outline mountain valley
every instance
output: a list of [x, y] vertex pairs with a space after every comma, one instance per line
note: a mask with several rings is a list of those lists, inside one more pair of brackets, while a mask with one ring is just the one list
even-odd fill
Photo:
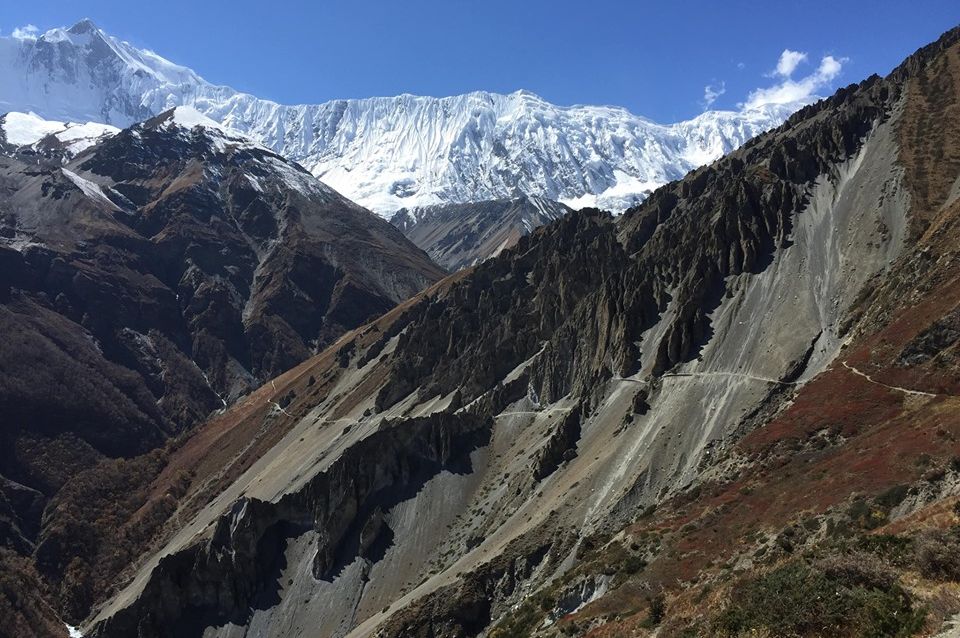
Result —
[[13, 108], [0, 122], [0, 404], [4, 418], [0, 437], [0, 635], [116, 637], [561, 638], [741, 636], [955, 636], [960, 623], [960, 26], [918, 50], [885, 77], [873, 75], [814, 103], [764, 112], [713, 112], [666, 128], [612, 107], [555, 107], [530, 94], [376, 98], [288, 108], [208, 84], [191, 71], [121, 42], [86, 21], [18, 43], [0, 40], [0, 76], [17, 77], [10, 50], [36, 57], [44, 81], [26, 79], [2, 98]]

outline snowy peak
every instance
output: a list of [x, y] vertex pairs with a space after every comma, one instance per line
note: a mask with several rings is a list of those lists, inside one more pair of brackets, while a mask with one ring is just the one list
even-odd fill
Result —
[[69, 32], [74, 34], [97, 33], [102, 33], [97, 25], [89, 18], [83, 18], [70, 28]]
[[614, 106], [557, 106], [524, 89], [506, 95], [480, 91], [442, 98], [409, 95], [333, 101], [320, 104], [287, 106], [207, 82], [191, 70], [111, 36], [86, 19], [67, 29], [53, 29], [37, 37], [0, 37], [0, 111], [30, 112], [58, 121], [94, 121], [122, 127], [157, 116], [175, 107], [191, 107], [204, 117], [296, 161], [337, 190], [385, 217], [403, 208], [504, 199], [526, 194], [563, 202], [573, 207], [594, 206], [620, 211], [643, 200], [653, 189], [725, 154], [755, 135], [778, 125], [802, 104], [779, 105], [759, 110], [709, 112], [687, 121], [663, 125]]
[[64, 122], [44, 119], [34, 113], [11, 112], [0, 117], [0, 141], [4, 141], [21, 152], [27, 150], [57, 157], [61, 160], [70, 159], [90, 147], [120, 132], [116, 127], [92, 122], [82, 123]]
[[226, 133], [228, 129], [217, 122], [205, 116], [195, 109], [189, 106], [181, 106], [175, 108], [168, 112], [169, 121], [177, 125], [192, 129], [198, 126], [205, 128], [213, 129], [220, 132]]
[[[68, 28], [61, 27], [52, 29], [44, 33], [35, 39], [39, 43], [45, 43], [50, 44], [67, 42], [75, 46], [84, 47], [101, 44], [111, 48], [109, 44], [109, 36], [98, 27], [92, 20], [85, 18]], [[32, 38], [23, 38], [27, 40]]]
[[169, 130], [179, 130], [187, 132], [192, 132], [198, 129], [203, 133], [209, 136], [249, 144], [255, 143], [239, 132], [229, 128], [204, 115], [191, 106], [179, 106], [168, 110], [142, 124], [146, 128]]
[[189, 87], [204, 83], [193, 71], [174, 64], [149, 51], [138, 49], [107, 34], [87, 18], [68, 28], [54, 28], [38, 36], [0, 36], [0, 111], [32, 111], [47, 119], [101, 122], [122, 127], [146, 119], [182, 102], [178, 101], [167, 104], [153, 96], [158, 87], [180, 86]]
[[731, 150], [753, 136], [781, 123], [798, 105], [744, 113], [724, 112], [673, 125], [660, 125], [616, 107], [555, 106], [525, 91], [506, 95], [476, 92], [447, 98], [404, 96], [343, 101], [323, 105], [277, 110], [277, 116], [287, 123], [281, 129], [302, 131], [301, 122], [312, 122], [312, 138], [271, 139], [270, 145], [281, 144], [323, 180], [372, 209], [384, 213], [404, 208], [508, 198], [524, 193], [561, 201], [577, 207], [590, 205], [622, 210], [642, 200], [650, 191]]
[[64, 129], [65, 123], [45, 120], [33, 113], [22, 113], [12, 112], [3, 116], [0, 125], [7, 143], [18, 146], [32, 145], [48, 135], [54, 134]]

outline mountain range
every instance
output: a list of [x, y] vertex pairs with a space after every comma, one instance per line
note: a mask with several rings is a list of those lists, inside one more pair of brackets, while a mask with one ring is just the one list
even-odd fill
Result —
[[[870, 76], [798, 111], [723, 155], [653, 190], [620, 214], [589, 207], [578, 209], [522, 190], [465, 202], [420, 200], [386, 219], [353, 202], [236, 119], [155, 97], [156, 68], [194, 82], [195, 74], [110, 38], [88, 21], [4, 46], [43, 61], [17, 81], [22, 99], [0, 126], [0, 636], [448, 638], [954, 637], [960, 614], [960, 26], [918, 50], [885, 77]], [[399, 97], [425, 119], [406, 131], [413, 139], [441, 129], [443, 99]], [[547, 151], [581, 158], [592, 137], [549, 137], [546, 125], [529, 134]], [[530, 183], [563, 178], [565, 163], [543, 163], [535, 144], [508, 152], [544, 173]], [[269, 128], [284, 114], [324, 108], [273, 106], [261, 112]], [[223, 88], [221, 104], [256, 104]], [[526, 104], [537, 99], [518, 93], [501, 99]], [[571, 106], [577, 114], [624, 111]], [[475, 141], [497, 126], [477, 124]], [[27, 103], [48, 96], [45, 112]]]
[[209, 83], [193, 71], [107, 34], [88, 19], [67, 28], [53, 29], [36, 37], [0, 36], [0, 111], [32, 112], [48, 120], [100, 123], [123, 128], [183, 104], [299, 163], [350, 199], [386, 217], [402, 208], [514, 198], [526, 194], [560, 201], [572, 207], [595, 206], [619, 212], [644, 199], [653, 189], [727, 153], [750, 138], [777, 125], [803, 104], [770, 105], [750, 110], [706, 112], [690, 120], [665, 126], [613, 106], [556, 106], [525, 90], [505, 95], [483, 92], [440, 98], [406, 95], [392, 97], [340, 100], [313, 105], [283, 105]]

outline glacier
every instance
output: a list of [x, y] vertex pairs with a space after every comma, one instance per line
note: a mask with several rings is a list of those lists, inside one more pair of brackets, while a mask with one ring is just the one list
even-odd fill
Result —
[[481, 91], [449, 97], [405, 95], [331, 101], [319, 104], [284, 105], [210, 83], [190, 69], [111, 36], [86, 18], [69, 28], [56, 28], [34, 37], [0, 36], [0, 112], [17, 111], [59, 121], [98, 122], [121, 128], [179, 106], [189, 106], [213, 120], [297, 162], [343, 195], [387, 218], [399, 209], [527, 196], [546, 197], [575, 207], [595, 206], [619, 212], [640, 201], [655, 188], [729, 152], [753, 136], [778, 125], [804, 104], [773, 104], [742, 111], [709, 111], [689, 120], [670, 124], [657, 123], [616, 106], [557, 106], [528, 91], [500, 94]]

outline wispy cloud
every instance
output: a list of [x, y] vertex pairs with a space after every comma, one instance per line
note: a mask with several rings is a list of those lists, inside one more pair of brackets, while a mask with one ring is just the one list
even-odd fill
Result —
[[14, 38], [21, 39], [36, 39], [39, 32], [38, 27], [32, 24], [28, 24], [23, 26], [15, 28], [11, 34]]
[[759, 88], [751, 92], [741, 107], [748, 109], [753, 109], [766, 105], [810, 102], [817, 97], [819, 91], [828, 87], [840, 74], [848, 58], [839, 58], [829, 55], [822, 57], [818, 66], [812, 73], [799, 79], [794, 79], [793, 75], [798, 67], [808, 59], [807, 53], [787, 50], [780, 55], [776, 69], [770, 76], [781, 78], [781, 81], [769, 87]]
[[721, 81], [722, 82], [709, 84], [704, 87], [704, 95], [701, 103], [704, 109], [709, 109], [716, 100], [718, 98], [726, 92], [725, 82]]
[[781, 54], [778, 61], [774, 74], [785, 78], [789, 78], [801, 63], [807, 61], [808, 57], [806, 52], [793, 51], [789, 49], [785, 49]]

